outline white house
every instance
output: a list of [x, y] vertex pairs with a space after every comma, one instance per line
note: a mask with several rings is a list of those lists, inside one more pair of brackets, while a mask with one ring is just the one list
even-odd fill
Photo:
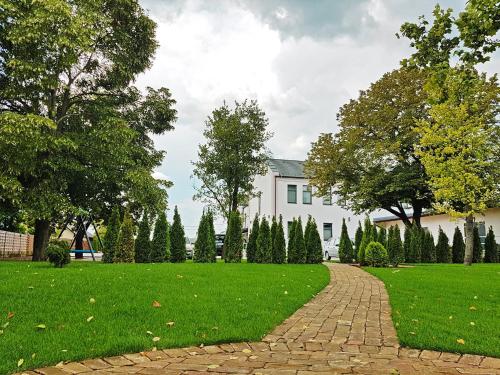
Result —
[[[448, 237], [451, 243], [455, 229], [458, 226], [464, 236], [464, 229], [465, 219], [455, 219], [445, 214], [438, 214], [424, 213], [421, 218], [421, 226], [431, 232], [436, 240], [438, 235], [439, 227], [441, 227]], [[496, 239], [497, 243], [500, 243], [500, 208], [490, 208], [482, 215], [478, 215], [476, 218], [476, 222], [481, 240], [483, 244], [489, 227], [492, 226]], [[385, 217], [380, 217], [373, 220], [377, 226], [388, 228], [393, 225], [398, 225], [402, 234], [404, 229], [404, 225], [400, 219], [395, 216], [389, 216]]]
[[288, 238], [288, 230], [294, 218], [301, 217], [304, 227], [309, 214], [315, 219], [326, 250], [331, 249], [340, 237], [342, 219], [345, 218], [350, 236], [353, 237], [359, 221], [363, 221], [364, 216], [356, 215], [342, 208], [335, 204], [336, 200], [333, 196], [321, 197], [314, 196], [313, 191], [304, 175], [303, 161], [276, 159], [269, 159], [267, 173], [263, 175], [257, 175], [254, 181], [255, 196], [251, 198], [247, 206], [242, 209], [244, 224], [244, 228], [250, 231], [256, 213], [260, 218], [264, 216], [270, 221], [274, 215], [277, 219], [282, 214], [285, 234]]

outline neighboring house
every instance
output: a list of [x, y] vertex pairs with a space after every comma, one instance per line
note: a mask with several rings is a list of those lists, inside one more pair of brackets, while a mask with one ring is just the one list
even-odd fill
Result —
[[[448, 237], [451, 244], [456, 226], [458, 226], [464, 235], [464, 229], [465, 219], [455, 219], [446, 214], [440, 214], [424, 213], [421, 218], [421, 226], [425, 229], [429, 230], [433, 235], [436, 241], [439, 229], [440, 226]], [[489, 227], [492, 226], [497, 242], [500, 242], [500, 208], [490, 208], [482, 215], [476, 215], [476, 221], [478, 228], [480, 237], [483, 244]], [[374, 219], [375, 224], [380, 227], [388, 228], [392, 225], [399, 225], [402, 234], [404, 230], [404, 225], [400, 219], [395, 216], [389, 216], [387, 217], [380, 217]], [[413, 216], [408, 215], [410, 219]]]
[[[73, 230], [69, 229], [65, 229], [60, 238], [60, 240], [64, 241], [68, 243], [68, 245], [72, 243], [75, 235]], [[83, 249], [78, 249], [81, 250], [90, 250], [90, 247], [85, 237], [84, 237], [82, 242], [83, 244]], [[93, 239], [94, 233], [89, 230], [88, 229], [87, 234], [89, 238], [93, 245]], [[74, 242], [72, 248], [75, 249], [75, 244]]]
[[341, 232], [342, 219], [345, 218], [350, 236], [353, 238], [359, 221], [364, 221], [364, 216], [354, 214], [336, 205], [334, 196], [316, 197], [304, 174], [304, 162], [295, 160], [269, 159], [268, 164], [267, 174], [255, 176], [254, 185], [255, 196], [251, 198], [247, 206], [242, 209], [245, 231], [251, 230], [253, 220], [256, 214], [260, 217], [264, 216], [270, 221], [274, 215], [277, 219], [282, 215], [285, 234], [288, 240], [288, 230], [294, 218], [301, 217], [304, 229], [309, 214], [315, 219], [321, 237], [324, 242], [324, 249], [327, 250], [337, 243]]

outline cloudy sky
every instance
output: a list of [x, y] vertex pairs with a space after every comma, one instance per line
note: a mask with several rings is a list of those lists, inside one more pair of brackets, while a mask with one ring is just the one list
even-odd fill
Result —
[[[403, 21], [415, 21], [420, 14], [430, 15], [436, 0], [238, 0], [187, 1], [141, 0], [143, 6], [158, 24], [157, 37], [160, 45], [152, 68], [139, 77], [137, 83], [139, 87], [168, 87], [177, 101], [178, 119], [175, 130], [155, 139], [158, 148], [167, 150], [167, 157], [157, 174], [167, 176], [175, 185], [169, 192], [169, 206], [178, 205], [187, 233], [194, 236], [202, 208], [201, 204], [192, 200], [194, 194], [191, 161], [196, 160], [198, 143], [203, 142], [202, 132], [205, 120], [212, 110], [222, 104], [224, 100], [229, 103], [247, 98], [256, 99], [269, 118], [274, 137], [268, 145], [275, 157], [291, 159], [305, 159], [311, 143], [322, 132], [336, 131], [336, 113], [339, 107], [386, 72], [398, 67], [399, 60], [410, 53], [407, 40], [398, 40], [395, 35]], [[458, 11], [464, 7], [465, 0], [441, 0], [440, 4]], [[487, 70], [500, 71], [495, 61]]]

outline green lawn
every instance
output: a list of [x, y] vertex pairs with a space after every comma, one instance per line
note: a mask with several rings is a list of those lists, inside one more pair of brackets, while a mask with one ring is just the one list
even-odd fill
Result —
[[[324, 265], [269, 265], [247, 264], [106, 264], [86, 262], [74, 262], [65, 269], [55, 269], [45, 263], [11, 262], [0, 262], [0, 336], [0, 374], [53, 364], [63, 361], [114, 355], [151, 349], [155, 346], [159, 348], [180, 347], [192, 345], [251, 340], [258, 340], [325, 287], [329, 281], [329, 271]], [[153, 307], [154, 301], [158, 301], [162, 307]], [[24, 359], [23, 365], [18, 368], [19, 359]], [[167, 322], [175, 322], [170, 327]]]
[[[392, 308], [392, 315], [399, 339], [402, 345], [414, 348], [477, 354], [500, 357], [500, 264], [476, 264], [470, 267], [448, 264], [450, 265], [418, 265], [412, 268], [366, 268], [366, 270], [381, 279], [385, 284], [388, 291]], [[456, 341], [460, 339], [464, 340], [464, 345]]]

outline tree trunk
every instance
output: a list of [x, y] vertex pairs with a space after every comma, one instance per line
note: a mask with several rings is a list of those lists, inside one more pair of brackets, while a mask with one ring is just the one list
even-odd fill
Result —
[[412, 204], [413, 212], [413, 224], [416, 225], [417, 228], [421, 228], [421, 224], [422, 206], [418, 203], [414, 203]]
[[464, 265], [469, 265], [469, 267], [472, 263], [473, 255], [473, 239], [474, 223], [474, 219], [472, 215], [468, 215], [466, 219], [465, 228], [465, 250]]
[[45, 252], [48, 245], [50, 233], [50, 221], [46, 219], [36, 219], [35, 223], [34, 246], [32, 258], [33, 261], [45, 261]]
[[238, 195], [239, 187], [237, 186], [235, 186], [232, 193], [231, 201], [231, 211], [237, 211], [238, 207]]

